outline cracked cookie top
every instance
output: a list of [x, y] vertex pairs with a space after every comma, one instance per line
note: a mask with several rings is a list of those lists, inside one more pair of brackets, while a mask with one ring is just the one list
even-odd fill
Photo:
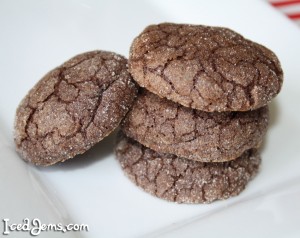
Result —
[[169, 99], [186, 106], [205, 111], [244, 111], [256, 109], [265, 105], [280, 92], [283, 80], [283, 73], [278, 59], [274, 53], [265, 47], [246, 39], [239, 34], [227, 28], [179, 24], [166, 23], [157, 25], [149, 25], [133, 42], [130, 50], [129, 69], [133, 77], [141, 86], [158, 95]]
[[181, 105], [160, 97], [144, 89], [141, 89], [131, 109], [123, 120], [121, 128], [126, 135], [136, 140], [142, 144], [152, 149], [162, 153], [169, 153], [189, 159], [205, 162], [219, 162], [233, 160], [242, 154], [245, 150], [257, 147], [260, 145], [267, 130], [269, 115], [267, 106], [255, 110], [243, 112], [206, 112], [185, 107]]
[[64, 161], [77, 155], [83, 153], [106, 136], [116, 128], [131, 106], [137, 92], [137, 88], [127, 70], [127, 60], [123, 57], [112, 52], [98, 51], [93, 51], [78, 55], [48, 73], [33, 87], [22, 101], [16, 111], [15, 124], [15, 141], [17, 149], [23, 159], [37, 165], [50, 165], [60, 161]]
[[169, 154], [164, 154], [156, 152], [121, 134], [119, 134], [118, 142], [116, 148], [116, 155], [124, 172], [135, 184], [151, 194], [160, 198], [179, 203], [209, 203], [215, 200], [225, 199], [239, 194], [253, 177], [257, 174], [261, 160], [259, 153], [256, 149], [251, 149], [246, 151], [238, 158], [232, 161], [220, 163], [204, 163], [196, 161], [188, 160]]

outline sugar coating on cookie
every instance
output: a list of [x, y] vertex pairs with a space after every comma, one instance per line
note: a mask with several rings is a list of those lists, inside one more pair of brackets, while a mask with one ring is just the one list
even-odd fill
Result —
[[131, 109], [126, 116], [121, 124], [121, 128], [126, 135], [136, 140], [142, 144], [156, 151], [163, 153], [170, 153], [182, 157], [203, 162], [220, 162], [232, 160], [241, 155], [245, 150], [257, 147], [260, 145], [267, 130], [269, 115], [267, 106], [252, 111], [242, 112], [206, 112], [185, 107], [164, 98], [161, 98], [144, 89], [141, 89]]
[[257, 174], [261, 160], [259, 154], [256, 149], [251, 149], [246, 151], [238, 158], [230, 162], [216, 163], [205, 163], [179, 158], [174, 155], [158, 153], [150, 149], [143, 146], [137, 142], [127, 137], [120, 135], [119, 141], [116, 148], [116, 155], [125, 174], [138, 186], [147, 192], [157, 197], [170, 201], [180, 203], [209, 203], [218, 200], [226, 199], [239, 194], [253, 177]]
[[158, 95], [169, 99], [188, 107], [206, 111], [244, 111], [256, 109], [265, 105], [280, 92], [283, 80], [283, 73], [278, 59], [274, 53], [265, 47], [244, 38], [239, 34], [227, 28], [179, 24], [166, 23], [157, 25], [149, 25], [133, 42], [130, 50], [129, 69], [134, 78], [141, 86]]
[[48, 73], [33, 87], [22, 101], [16, 111], [15, 124], [15, 142], [17, 150], [23, 159], [37, 165], [50, 165], [60, 161], [64, 161], [77, 155], [83, 153], [106, 136], [116, 128], [131, 106], [137, 92], [137, 88], [130, 75], [127, 69], [127, 59], [115, 53], [102, 51], [93, 51], [78, 55]]

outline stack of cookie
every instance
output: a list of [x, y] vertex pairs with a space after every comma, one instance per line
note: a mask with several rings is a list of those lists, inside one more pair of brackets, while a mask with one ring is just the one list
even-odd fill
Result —
[[260, 145], [267, 130], [268, 122], [268, 104], [280, 91], [283, 78], [281, 66], [275, 54], [265, 47], [244, 38], [235, 32], [225, 28], [177, 24], [162, 24], [148, 26], [134, 41], [130, 49], [129, 70], [134, 80], [142, 87], [134, 104], [123, 121], [115, 153], [124, 171], [132, 181], [147, 192], [164, 199], [180, 203], [209, 203], [215, 200], [228, 198], [240, 193], [257, 172], [260, 164], [260, 156], [257, 149]]
[[[161, 24], [147, 27], [133, 42], [127, 67], [127, 59], [113, 52], [99, 51], [87, 52], [76, 56], [47, 73], [28, 93], [17, 108], [15, 120], [15, 142], [17, 151], [24, 160], [40, 166], [48, 166], [67, 160], [85, 152], [112, 132], [122, 122], [116, 154], [126, 174], [139, 186], [151, 194], [167, 200], [182, 203], [207, 203], [239, 194], [258, 170], [260, 162], [260, 156], [257, 150], [267, 130], [268, 122], [268, 104], [280, 91], [283, 79], [282, 69], [276, 55], [268, 49], [244, 38], [240, 35], [226, 28], [176, 24]], [[134, 80], [141, 86], [139, 92]]]

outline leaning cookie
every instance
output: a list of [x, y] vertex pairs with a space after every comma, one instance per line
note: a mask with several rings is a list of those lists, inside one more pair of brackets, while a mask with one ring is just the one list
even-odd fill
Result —
[[229, 29], [220, 27], [211, 27], [199, 25], [191, 25], [167, 23], [148, 26], [133, 42], [130, 50], [129, 69], [134, 78], [141, 86], [158, 95], [170, 99], [185, 106], [205, 111], [246, 111], [256, 109], [266, 105], [280, 92], [283, 79], [283, 73], [278, 59], [274, 53], [265, 47], [244, 38], [239, 34]]
[[164, 98], [161, 98], [142, 88], [136, 100], [121, 125], [123, 132], [128, 136], [136, 140], [142, 144], [158, 152], [172, 154], [189, 159], [205, 162], [220, 162], [232, 160], [240, 156], [247, 149], [259, 147], [267, 130], [269, 114], [267, 106], [261, 108], [256, 110], [244, 112], [205, 112], [185, 107]]
[[120, 135], [119, 141], [116, 148], [116, 155], [125, 173], [135, 184], [143, 189], [147, 192], [162, 199], [179, 203], [209, 203], [218, 200], [226, 199], [239, 194], [253, 177], [257, 174], [261, 160], [259, 154], [256, 149], [251, 149], [246, 151], [238, 158], [230, 162], [218, 163], [205, 163], [179, 158], [174, 155], [158, 153], [150, 149], [143, 146], [137, 142], [127, 137]]
[[114, 53], [102, 51], [94, 51], [78, 55], [48, 73], [31, 89], [27, 95], [21, 102], [17, 110], [15, 120], [15, 142], [17, 150], [23, 159], [37, 165], [50, 165], [60, 161], [64, 161], [77, 155], [83, 153], [96, 143], [101, 140], [116, 128], [131, 106], [137, 92], [137, 89], [127, 70], [127, 60], [123, 57]]

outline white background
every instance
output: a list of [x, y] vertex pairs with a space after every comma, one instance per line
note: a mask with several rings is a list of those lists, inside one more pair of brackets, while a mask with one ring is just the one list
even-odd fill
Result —
[[[0, 179], [1, 194], [0, 199], [0, 219], [8, 218], [15, 223], [20, 223], [24, 217], [36, 217], [46, 224], [61, 222], [65, 224], [72, 222], [89, 224], [90, 232], [64, 234], [64, 237], [183, 237], [215, 237], [219, 236], [244, 237], [300, 237], [300, 199], [300, 113], [298, 112], [300, 99], [300, 31], [296, 26], [266, 3], [257, 0], [241, 1], [209, 1], [205, 0], [163, 1], [98, 1], [94, 0], [54, 1], [39, 0], [21, 1], [1, 0], [0, 5]], [[270, 105], [272, 120], [262, 151], [263, 162], [259, 175], [253, 180], [242, 194], [237, 197], [207, 205], [180, 205], [163, 201], [146, 194], [132, 184], [123, 174], [112, 153], [114, 137], [110, 136], [87, 153], [67, 162], [47, 168], [36, 168], [23, 162], [15, 152], [13, 140], [13, 125], [14, 115], [17, 105], [27, 92], [46, 72], [79, 53], [96, 49], [113, 51], [127, 56], [131, 42], [148, 24], [157, 23], [166, 21], [173, 22], [225, 26], [242, 33], [245, 37], [266, 45], [278, 55], [285, 73], [285, 79], [282, 92]], [[58, 237], [56, 232], [48, 232], [39, 237]], [[26, 237], [24, 233], [13, 233], [10, 237]]]

